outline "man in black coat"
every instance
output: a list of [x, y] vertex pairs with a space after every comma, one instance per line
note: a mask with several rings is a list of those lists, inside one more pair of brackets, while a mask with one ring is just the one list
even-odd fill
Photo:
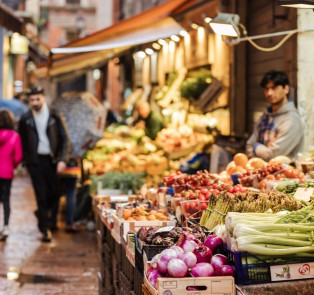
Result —
[[51, 242], [51, 229], [56, 229], [59, 198], [58, 183], [57, 174], [61, 172], [66, 168], [70, 147], [66, 126], [61, 114], [49, 110], [46, 101], [43, 89], [37, 86], [32, 88], [29, 93], [29, 99], [30, 111], [24, 114], [21, 118], [19, 125], [19, 131], [21, 136], [24, 156], [24, 162], [30, 174], [36, 197], [38, 209], [34, 212], [38, 220], [38, 226], [43, 235], [42, 241], [47, 242]]

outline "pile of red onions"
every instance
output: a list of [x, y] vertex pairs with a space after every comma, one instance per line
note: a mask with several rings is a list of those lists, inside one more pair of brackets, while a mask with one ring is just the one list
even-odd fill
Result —
[[183, 238], [179, 240], [176, 246], [173, 246], [163, 251], [155, 256], [150, 263], [151, 267], [147, 273], [147, 279], [156, 289], [157, 279], [159, 277], [172, 277], [179, 278], [189, 276], [198, 277], [221, 276], [234, 276], [234, 270], [232, 266], [228, 265], [229, 262], [227, 257], [221, 254], [217, 254], [213, 255], [213, 253], [217, 253], [223, 244], [222, 239], [217, 236], [210, 236], [205, 239], [204, 244], [200, 243], [200, 241], [195, 239], [192, 235], [184, 235]]

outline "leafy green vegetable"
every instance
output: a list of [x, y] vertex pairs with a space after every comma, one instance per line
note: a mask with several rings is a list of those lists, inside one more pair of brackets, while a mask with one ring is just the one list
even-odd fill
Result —
[[118, 172], [111, 171], [104, 174], [100, 176], [91, 176], [92, 182], [90, 189], [91, 192], [96, 192], [98, 182], [102, 182], [102, 188], [113, 189], [120, 189], [123, 193], [127, 194], [131, 190], [134, 194], [140, 189], [144, 182], [145, 173]]

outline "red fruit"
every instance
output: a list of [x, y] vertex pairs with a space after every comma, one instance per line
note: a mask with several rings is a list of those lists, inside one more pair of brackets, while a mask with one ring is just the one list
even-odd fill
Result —
[[240, 188], [236, 186], [233, 188], [233, 193], [236, 193], [240, 191]]
[[191, 205], [191, 203], [190, 202], [186, 202], [184, 205], [185, 210], [186, 212], [190, 211]]
[[192, 212], [193, 211], [197, 211], [198, 210], [197, 205], [197, 203], [195, 202], [191, 202], [190, 207]]
[[200, 206], [200, 210], [204, 211], [207, 207], [207, 203], [205, 202], [201, 202]]
[[213, 184], [212, 187], [214, 189], [218, 189], [218, 185], [217, 184]]
[[232, 187], [229, 187], [228, 191], [229, 193], [233, 193], [234, 191]]
[[203, 195], [201, 195], [197, 198], [201, 201], [204, 201], [205, 200], [205, 196]]

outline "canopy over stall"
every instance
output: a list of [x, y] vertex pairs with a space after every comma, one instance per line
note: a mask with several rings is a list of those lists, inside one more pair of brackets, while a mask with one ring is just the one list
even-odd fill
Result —
[[197, 0], [173, 0], [157, 6], [140, 14], [120, 22], [108, 28], [96, 32], [88, 36], [69, 43], [62, 47], [51, 50], [50, 62], [37, 66], [36, 73], [38, 77], [44, 77], [48, 74], [54, 76], [77, 70], [94, 66], [110, 58], [115, 55], [136, 45], [152, 42], [161, 38], [167, 38], [174, 34], [178, 34], [182, 28], [171, 16], [173, 15], [183, 7], [186, 8], [186, 5], [191, 6], [198, 2]]

